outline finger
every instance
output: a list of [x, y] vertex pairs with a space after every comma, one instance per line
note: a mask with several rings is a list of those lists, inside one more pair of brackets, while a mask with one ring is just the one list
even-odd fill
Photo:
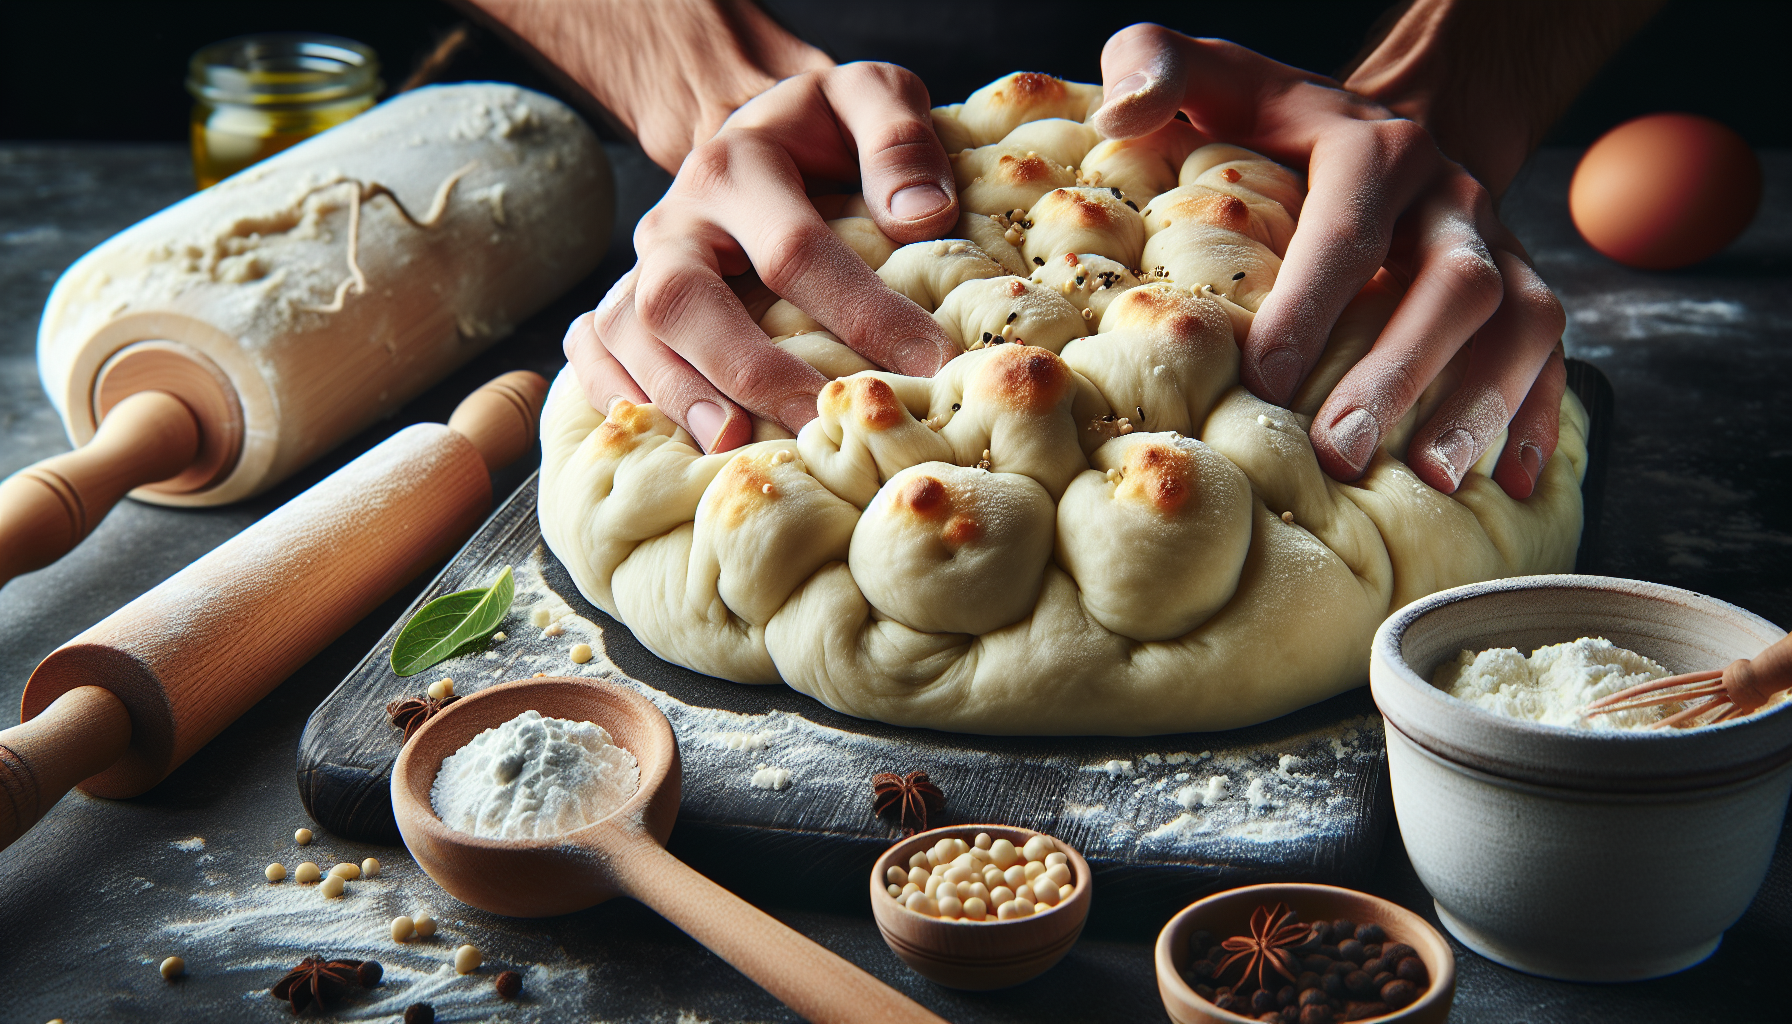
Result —
[[635, 312], [636, 296], [631, 288], [592, 314], [592, 324], [598, 341], [637, 386], [660, 409], [692, 435], [704, 452], [712, 453], [730, 450], [751, 440], [752, 429], [749, 415], [713, 384], [644, 328]]
[[694, 226], [690, 235], [660, 243], [643, 262], [630, 314], [640, 330], [624, 332], [631, 345], [627, 352], [611, 344], [612, 350], [657, 401], [661, 394], [630, 357], [633, 352], [650, 361], [653, 370], [686, 384], [685, 374], [669, 371], [664, 356], [656, 356], [642, 340], [649, 337], [702, 377], [704, 387], [725, 395], [764, 418], [779, 422], [794, 432], [815, 415], [815, 396], [827, 381], [821, 374], [772, 342], [750, 318], [719, 272], [715, 260], [718, 245], [713, 225]]
[[1398, 220], [1435, 174], [1441, 160], [1423, 130], [1409, 121], [1352, 122], [1322, 136], [1315, 145], [1310, 164], [1310, 189], [1273, 289], [1260, 308], [1241, 347], [1241, 381], [1261, 399], [1286, 406], [1322, 352], [1330, 329], [1346, 305], [1385, 262]]
[[1101, 57], [1104, 87], [1104, 104], [1086, 122], [1106, 139], [1133, 138], [1149, 134], [1168, 122], [1185, 102], [1187, 75], [1183, 46], [1188, 38], [1156, 24], [1140, 23], [1119, 31], [1106, 42]]
[[593, 324], [596, 312], [586, 312], [572, 322], [563, 341], [563, 350], [592, 408], [607, 414], [617, 400], [624, 399], [639, 404], [651, 401], [646, 394], [598, 338]]
[[960, 215], [952, 168], [931, 124], [929, 93], [916, 75], [893, 64], [858, 62], [819, 77], [825, 97], [857, 152], [863, 195], [880, 230], [893, 239], [906, 243], [941, 237], [951, 231]]
[[1517, 500], [1528, 499], [1534, 491], [1544, 467], [1553, 455], [1558, 442], [1560, 405], [1566, 382], [1564, 354], [1559, 342], [1548, 358], [1526, 398], [1510, 424], [1507, 443], [1495, 467], [1493, 478], [1509, 496]]
[[1415, 279], [1367, 356], [1347, 373], [1316, 414], [1310, 434], [1322, 466], [1337, 480], [1355, 480], [1365, 470], [1389, 428], [1396, 425], [1447, 362], [1494, 313], [1502, 298], [1502, 276], [1472, 218], [1463, 212], [1451, 186], [1429, 194], [1415, 210], [1410, 230], [1414, 238], [1410, 254]]
[[1415, 434], [1408, 449], [1408, 462], [1424, 482], [1445, 493], [1454, 493], [1466, 473], [1498, 439], [1532, 388], [1546, 361], [1559, 344], [1565, 320], [1561, 306], [1533, 270], [1513, 253], [1495, 250], [1494, 257], [1505, 285], [1500, 307], [1474, 337], [1464, 378], [1454, 393]]
[[[848, 345], [880, 365], [907, 375], [930, 376], [960, 351], [930, 314], [892, 289], [828, 227], [802, 192], [791, 158], [781, 145], [754, 130], [744, 129], [698, 149], [685, 166], [700, 165], [703, 181], [713, 181], [701, 199], [711, 222], [703, 229], [725, 235], [731, 245], [738, 245], [766, 285], [810, 315]], [[716, 337], [749, 337], [741, 323], [763, 338], [735, 300], [729, 310], [704, 298], [709, 285], [700, 277], [711, 270], [690, 249], [688, 238], [701, 225], [691, 224], [680, 233], [658, 232], [665, 240], [649, 250], [666, 270], [660, 280], [678, 280], [692, 289], [689, 309], [682, 295], [668, 294], [666, 307], [643, 317], [650, 330], [703, 369], [705, 363], [695, 355]], [[758, 411], [751, 399], [718, 380], [736, 398]]]

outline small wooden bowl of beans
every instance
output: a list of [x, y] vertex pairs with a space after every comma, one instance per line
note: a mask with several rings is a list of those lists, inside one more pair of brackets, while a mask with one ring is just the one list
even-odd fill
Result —
[[1077, 941], [1087, 916], [1091, 897], [1090, 870], [1084, 858], [1067, 844], [1031, 830], [998, 825], [968, 825], [939, 828], [907, 838], [886, 851], [873, 868], [869, 886], [873, 912], [884, 939], [896, 955], [922, 975], [947, 987], [976, 990], [1004, 988], [1029, 980], [1055, 965]]
[[[1336, 886], [1292, 883], [1248, 886], [1206, 897], [1178, 913], [1160, 932], [1155, 953], [1157, 983], [1165, 1009], [1176, 1024], [1228, 1024], [1274, 1020], [1299, 1024], [1338, 1024], [1366, 1019], [1381, 1024], [1444, 1024], [1455, 994], [1454, 957], [1445, 939], [1420, 916], [1388, 900]], [[1281, 950], [1276, 959], [1292, 971], [1293, 981], [1281, 975], [1270, 960], [1257, 957], [1252, 948]], [[1251, 939], [1269, 940], [1255, 947]]]

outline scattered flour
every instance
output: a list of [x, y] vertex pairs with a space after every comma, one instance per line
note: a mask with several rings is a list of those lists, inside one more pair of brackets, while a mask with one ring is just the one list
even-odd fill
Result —
[[1466, 651], [1437, 670], [1431, 682], [1456, 698], [1497, 713], [1544, 724], [1600, 731], [1642, 729], [1683, 708], [1680, 702], [1589, 717], [1581, 713], [1586, 704], [1631, 686], [1665, 677], [1671, 673], [1651, 659], [1619, 647], [1602, 638], [1585, 638], [1537, 649], [1528, 658], [1515, 648], [1498, 648], [1475, 653]]
[[753, 786], [760, 789], [779, 791], [785, 790], [790, 786], [792, 779], [792, 773], [784, 768], [764, 765], [760, 765], [753, 773], [750, 780]]
[[186, 852], [198, 852], [203, 850], [205, 846], [205, 841], [203, 837], [196, 836], [185, 839], [174, 841], [169, 844], [174, 848]]
[[468, 834], [493, 838], [545, 838], [573, 831], [609, 816], [637, 791], [640, 771], [634, 755], [611, 742], [610, 733], [594, 723], [544, 717], [531, 709], [500, 726], [485, 730], [443, 761], [431, 791], [431, 805], [446, 825]]

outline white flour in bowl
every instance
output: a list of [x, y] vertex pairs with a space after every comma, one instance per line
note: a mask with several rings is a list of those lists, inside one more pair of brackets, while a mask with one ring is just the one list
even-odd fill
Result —
[[1585, 717], [1581, 710], [1589, 703], [1628, 687], [1666, 677], [1671, 673], [1655, 661], [1600, 638], [1582, 638], [1572, 642], [1541, 647], [1527, 657], [1515, 648], [1490, 649], [1477, 653], [1462, 651], [1456, 660], [1441, 665], [1431, 680], [1435, 686], [1466, 702], [1507, 716], [1553, 725], [1592, 730], [1643, 729], [1684, 708], [1680, 702]]
[[606, 818], [630, 798], [639, 787], [639, 766], [632, 753], [612, 743], [610, 733], [594, 723], [545, 717], [531, 709], [497, 727], [485, 730], [443, 761], [431, 790], [431, 806], [446, 825], [459, 831], [487, 838], [546, 838], [572, 831]]

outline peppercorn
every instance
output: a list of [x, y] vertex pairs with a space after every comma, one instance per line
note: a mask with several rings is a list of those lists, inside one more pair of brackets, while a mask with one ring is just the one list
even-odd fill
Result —
[[1296, 991], [1303, 991], [1316, 988], [1320, 983], [1321, 975], [1308, 969], [1299, 974], [1295, 983]]
[[1271, 1010], [1264, 1012], [1258, 1016], [1257, 1020], [1263, 1024], [1280, 1024], [1281, 1020], [1280, 1010]]
[[1355, 965], [1345, 961], [1337, 960], [1330, 963], [1324, 972], [1327, 975], [1347, 975], [1358, 968]]
[[1276, 1000], [1279, 1006], [1284, 1008], [1295, 1004], [1296, 1000], [1296, 991], [1294, 987], [1285, 985], [1276, 992]]
[[1392, 964], [1396, 964], [1405, 958], [1417, 956], [1416, 951], [1413, 947], [1403, 943], [1384, 944], [1381, 957]]
[[507, 999], [513, 999], [520, 995], [523, 985], [522, 976], [517, 971], [507, 970], [499, 973], [495, 980], [496, 990], [501, 997]]
[[1210, 1002], [1215, 998], [1216, 993], [1214, 988], [1205, 984], [1194, 984], [1193, 989], [1197, 995]]
[[1305, 971], [1323, 974], [1335, 961], [1331, 958], [1315, 953], [1303, 957], [1301, 963]]
[[1395, 980], [1395, 975], [1390, 971], [1383, 971], [1373, 976], [1372, 980], [1373, 986], [1377, 989], [1391, 981]]
[[1338, 973], [1328, 973], [1321, 979], [1321, 987], [1328, 997], [1340, 998], [1345, 995], [1346, 989], [1344, 980], [1345, 975]]
[[1214, 963], [1204, 958], [1192, 961], [1189, 970], [1194, 977], [1201, 980], [1205, 980], [1214, 977]]
[[1332, 1024], [1334, 1018], [1332, 1009], [1329, 1005], [1321, 1003], [1302, 1006], [1298, 1020], [1298, 1024]]
[[1359, 1020], [1382, 1016], [1391, 1011], [1385, 1003], [1375, 1001], [1349, 1002], [1346, 1007], [1346, 1020]]
[[432, 1005], [425, 1003], [415, 1003], [405, 1009], [403, 1016], [403, 1024], [434, 1024], [435, 1014]]
[[1358, 927], [1355, 933], [1355, 938], [1367, 945], [1384, 943], [1387, 934], [1379, 924], [1367, 923]]
[[1356, 930], [1356, 924], [1348, 919], [1338, 919], [1332, 922], [1332, 942], [1341, 944], [1346, 939], [1353, 938]]
[[1335, 960], [1340, 959], [1340, 952], [1338, 946], [1331, 944], [1321, 945], [1319, 952], [1320, 954], [1330, 959]]
[[356, 971], [358, 981], [363, 988], [372, 988], [378, 984], [383, 976], [383, 967], [377, 960], [368, 960], [360, 963]]
[[1243, 1009], [1241, 1001], [1228, 992], [1224, 994], [1217, 994], [1213, 1001], [1215, 1007], [1222, 1010], [1231, 1011]]
[[1362, 964], [1362, 969], [1371, 976], [1394, 969], [1394, 964], [1381, 957], [1366, 960]]
[[1365, 960], [1363, 943], [1353, 938], [1339, 944], [1339, 954], [1342, 959], [1361, 964]]
[[1253, 1013], [1261, 1014], [1266, 1011], [1280, 1009], [1275, 995], [1267, 989], [1259, 989], [1252, 994], [1250, 1001], [1250, 1006]]
[[1374, 990], [1373, 978], [1361, 970], [1354, 970], [1344, 978], [1344, 986], [1350, 993], [1360, 996], [1365, 996]]
[[1411, 982], [1417, 987], [1428, 983], [1428, 973], [1423, 963], [1417, 957], [1409, 956], [1399, 961], [1394, 973], [1398, 978]]
[[1384, 984], [1380, 990], [1380, 996], [1383, 1001], [1396, 1008], [1405, 1006], [1415, 1000], [1418, 995], [1417, 989], [1412, 982], [1401, 979], [1395, 979]]
[[1328, 997], [1322, 989], [1315, 987], [1310, 987], [1302, 990], [1298, 999], [1298, 1005], [1304, 1006], [1328, 1003]]

